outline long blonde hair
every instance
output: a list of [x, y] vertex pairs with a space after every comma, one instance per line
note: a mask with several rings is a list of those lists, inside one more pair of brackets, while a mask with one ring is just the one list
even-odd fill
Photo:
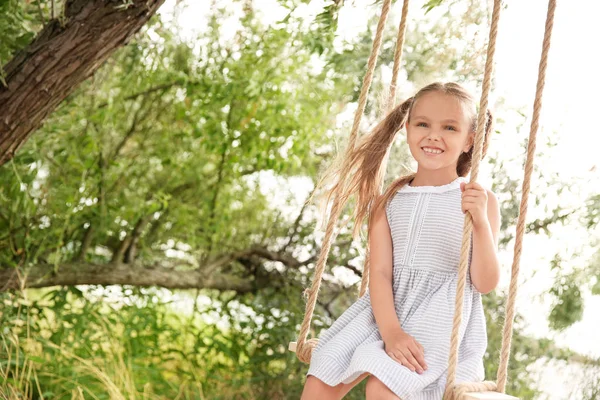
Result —
[[[389, 151], [398, 133], [405, 123], [410, 121], [410, 116], [414, 103], [426, 93], [437, 92], [453, 96], [459, 100], [470, 115], [472, 132], [476, 131], [477, 127], [476, 102], [474, 98], [467, 90], [457, 83], [442, 83], [436, 82], [424, 87], [413, 96], [396, 107], [368, 134], [362, 137], [354, 149], [347, 149], [343, 158], [335, 162], [331, 166], [324, 174], [317, 187], [321, 187], [328, 182], [332, 182], [332, 186], [325, 191], [325, 208], [333, 201], [333, 195], [337, 193], [340, 211], [352, 195], [357, 194], [357, 201], [353, 216], [355, 223], [352, 236], [356, 238], [360, 232], [363, 220], [369, 215], [368, 223], [370, 224], [370, 218], [379, 208], [388, 203], [393, 195], [402, 187], [414, 180], [415, 172], [402, 176], [392, 182], [382, 196], [378, 195], [383, 183]], [[473, 145], [470, 150], [459, 157], [457, 164], [457, 175], [464, 177], [470, 172], [473, 150]], [[487, 114], [482, 159], [485, 155], [489, 144], [488, 139], [492, 130], [493, 116], [488, 109]], [[332, 218], [327, 218], [327, 225], [336, 223]]]

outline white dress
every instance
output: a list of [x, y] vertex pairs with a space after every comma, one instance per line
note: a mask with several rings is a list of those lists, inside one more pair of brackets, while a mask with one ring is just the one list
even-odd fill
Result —
[[[332, 386], [342, 383], [350, 383], [366, 371], [380, 380], [403, 400], [441, 400], [445, 387], [454, 309], [456, 288], [464, 219], [461, 207], [460, 182], [467, 182], [466, 178], [460, 177], [450, 183], [440, 186], [403, 186], [385, 207], [393, 244], [393, 292], [396, 312], [403, 330], [414, 337], [424, 348], [424, 355], [428, 368], [423, 374], [413, 372], [388, 356], [374, 317], [368, 292], [351, 306], [327, 329], [321, 332], [318, 345], [314, 350], [307, 375], [312, 375]], [[486, 324], [480, 293], [472, 285], [468, 275], [464, 299], [457, 372], [457, 383], [464, 381], [476, 382], [484, 380], [483, 357], [487, 347]]]

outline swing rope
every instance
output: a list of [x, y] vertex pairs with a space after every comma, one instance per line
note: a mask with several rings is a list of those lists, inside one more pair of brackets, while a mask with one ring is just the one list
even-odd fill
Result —
[[[455, 385], [458, 356], [458, 341], [462, 315], [462, 309], [472, 226], [470, 214], [465, 215], [461, 253], [459, 268], [449, 363], [447, 384], [444, 396], [445, 400], [457, 400], [469, 392], [494, 391], [504, 393], [507, 379], [507, 369], [509, 360], [521, 255], [530, 188], [531, 177], [533, 170], [537, 134], [542, 106], [543, 93], [556, 4], [556, 0], [549, 1], [542, 52], [538, 73], [538, 78], [522, 190], [522, 196], [518, 218], [510, 285], [508, 294], [501, 352], [501, 358], [498, 371], [497, 382], [471, 382]], [[476, 135], [473, 150], [473, 161], [470, 182], [476, 182], [478, 175], [484, 141], [484, 132], [495, 50], [496, 40], [502, 0], [494, 0], [494, 5], [490, 30]], [[318, 339], [307, 339], [320, 285], [334, 230], [334, 224], [328, 224], [324, 239], [325, 246], [321, 249], [307, 302], [305, 315], [297, 341], [296, 354], [301, 361], [309, 364], [312, 351], [318, 342]], [[385, 0], [383, 6], [365, 76], [346, 152], [347, 154], [355, 148], [358, 132], [380, 47], [384, 28], [390, 8], [391, 0]], [[405, 0], [399, 30], [389, 97], [387, 105], [387, 112], [395, 106], [396, 81], [403, 47], [408, 7], [408, 0]], [[369, 275], [369, 255], [368, 250], [361, 284], [360, 297], [364, 294], [368, 285]], [[333, 192], [333, 204], [330, 218], [337, 220], [341, 211], [337, 194]]]
[[[406, 25], [408, 10], [409, 0], [404, 0], [403, 5], [400, 24], [399, 26], [394, 57], [394, 61], [390, 86], [390, 91], [387, 102], [386, 110], [386, 114], [390, 112], [395, 107], [396, 99], [396, 91], [397, 79], [400, 67], [400, 63], [403, 51], [403, 47], [405, 39]], [[363, 271], [363, 275], [361, 281], [361, 285], [359, 293], [359, 297], [362, 297], [366, 292], [369, 283], [370, 267], [370, 256], [369, 247], [367, 246]], [[383, 163], [387, 165], [387, 160], [389, 156], [389, 151]]]
[[[458, 355], [459, 339], [462, 316], [464, 293], [468, 268], [468, 262], [472, 229], [472, 219], [470, 213], [465, 213], [461, 253], [458, 274], [455, 302], [455, 311], [452, 330], [448, 372], [444, 399], [453, 399], [453, 393], [455, 384]], [[470, 182], [476, 182], [478, 177], [480, 163], [484, 142], [484, 135], [489, 93], [491, 86], [491, 81], [500, 13], [501, 0], [494, 0], [492, 19], [489, 35], [486, 61], [478, 117], [477, 129], [473, 146], [472, 167], [470, 177]], [[489, 385], [486, 382], [486, 391]]]
[[[328, 224], [323, 241], [325, 244], [322, 248], [319, 255], [311, 287], [308, 291], [308, 297], [306, 306], [304, 319], [301, 326], [297, 341], [296, 348], [297, 357], [302, 361], [306, 363], [310, 362], [312, 351], [318, 342], [318, 339], [307, 339], [318, 294], [326, 262], [334, 236], [334, 224]], [[370, 55], [367, 66], [367, 71], [364, 78], [359, 99], [358, 107], [355, 113], [353, 124], [346, 151], [346, 155], [349, 154], [354, 150], [357, 140], [360, 123], [366, 105], [368, 92], [370, 88], [383, 37], [383, 33], [391, 5], [391, 0], [384, 0], [384, 1]], [[332, 193], [333, 203], [330, 218], [337, 221], [341, 212], [338, 193]]]
[[358, 108], [357, 109], [354, 116], [354, 120], [346, 152], [349, 153], [354, 150], [357, 140], [360, 123], [365, 109], [369, 90], [370, 88], [383, 37], [383, 33], [387, 19], [391, 6], [391, 0], [385, 0], [383, 4], [382, 10], [378, 24], [375, 37], [373, 42], [372, 49], [367, 66], [367, 71], [363, 80], [363, 84], [359, 98]]
[[395, 107], [397, 83], [397, 79], [400, 67], [400, 63], [402, 56], [406, 30], [408, 11], [409, 0], [404, 0], [403, 5], [400, 24], [398, 29], [398, 33], [396, 43], [393, 68], [392, 73], [392, 77], [390, 85], [390, 90], [388, 102], [387, 113], [388, 113]]
[[[445, 399], [460, 399], [466, 392], [496, 391], [501, 393], [505, 392], [514, 318], [520, 263], [530, 189], [531, 176], [533, 171], [539, 120], [542, 107], [543, 93], [556, 4], [556, 0], [549, 0], [542, 52], [538, 73], [538, 78], [531, 126], [530, 131], [522, 190], [522, 195], [516, 232], [513, 263], [511, 270], [511, 281], [509, 287], [501, 351], [501, 357], [498, 370], [497, 382], [466, 383], [455, 386], [456, 369], [458, 354], [458, 340], [467, 268], [467, 252], [469, 248], [470, 230], [473, 225], [469, 214], [465, 215], [465, 226], [459, 271], [459, 277], [455, 307], [455, 316], [451, 342], [451, 349]], [[480, 149], [483, 142], [483, 133], [482, 116], [487, 108], [487, 99], [492, 68], [491, 63], [493, 59], [499, 14], [501, 0], [495, 0], [486, 64], [476, 139], [471, 177], [471, 182], [475, 181], [479, 170], [480, 156]]]
[[522, 186], [522, 197], [516, 231], [516, 236], [510, 286], [507, 302], [505, 322], [503, 330], [503, 339], [501, 357], [497, 378], [498, 391], [504, 392], [507, 379], [507, 373], [511, 344], [515, 307], [518, 285], [518, 278], [527, 210], [529, 197], [531, 176], [533, 171], [536, 146], [536, 139], [539, 126], [539, 120], [541, 112], [548, 60], [556, 5], [556, 0], [549, 0], [542, 51], [539, 67], [533, 113], [529, 137], [524, 179]]

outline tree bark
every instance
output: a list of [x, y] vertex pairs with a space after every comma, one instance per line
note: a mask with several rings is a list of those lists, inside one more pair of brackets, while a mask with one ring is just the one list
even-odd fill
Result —
[[193, 270], [185, 271], [159, 266], [144, 266], [125, 264], [105, 264], [73, 263], [60, 265], [59, 272], [55, 275], [52, 270], [52, 265], [44, 264], [37, 265], [30, 268], [25, 277], [12, 268], [0, 269], [0, 291], [15, 289], [36, 288], [55, 286], [94, 285], [129, 285], [146, 287], [157, 286], [173, 289], [184, 289], [199, 288], [223, 290], [231, 290], [241, 293], [251, 292], [264, 283], [265, 287], [268, 286], [268, 280], [255, 281], [251, 279], [227, 274], [213, 274], [207, 277], [203, 270]]
[[[0, 291], [13, 289], [36, 288], [55, 286], [94, 285], [111, 285], [156, 286], [173, 289], [203, 289], [231, 290], [241, 293], [251, 292], [263, 288], [284, 286], [284, 276], [276, 271], [269, 271], [261, 267], [262, 260], [277, 261], [290, 268], [297, 268], [306, 264], [286, 253], [282, 253], [259, 247], [253, 247], [245, 250], [223, 255], [199, 267], [192, 267], [184, 263], [190, 270], [183, 270], [172, 265], [143, 265], [139, 263], [126, 264], [119, 260], [103, 264], [96, 264], [78, 261], [58, 265], [55, 273], [53, 264], [39, 264], [31, 267], [25, 271], [12, 268], [0, 268]], [[236, 261], [252, 263], [253, 274], [228, 274], [222, 272], [223, 268]]]
[[65, 5], [64, 20], [55, 19], [49, 22], [30, 45], [15, 56], [4, 68], [6, 76], [7, 87], [0, 87], [0, 166], [14, 157], [15, 152], [27, 141], [33, 131], [39, 127], [47, 116], [82, 82], [94, 73], [116, 49], [127, 43], [156, 12], [165, 0], [131, 0], [128, 7], [122, 0], [68, 0]]

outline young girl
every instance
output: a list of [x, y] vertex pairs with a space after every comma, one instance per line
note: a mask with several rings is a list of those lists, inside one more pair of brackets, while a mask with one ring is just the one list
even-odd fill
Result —
[[[370, 280], [369, 290], [320, 335], [319, 342], [313, 352], [302, 399], [340, 399], [367, 376], [366, 399], [441, 400], [445, 387], [465, 212], [470, 213], [473, 223], [472, 241], [460, 336], [457, 381], [481, 381], [484, 377], [483, 358], [487, 344], [486, 327], [481, 295], [493, 291], [499, 279], [499, 264], [496, 253], [500, 219], [498, 202], [493, 193], [476, 183], [469, 184], [466, 175], [470, 172], [477, 118], [474, 98], [456, 83], [434, 83], [423, 88], [416, 95], [394, 109], [369, 135], [365, 136], [335, 174], [348, 190], [341, 198], [344, 203], [353, 192], [359, 195], [355, 214], [357, 227], [369, 213]], [[388, 151], [398, 132], [405, 124], [410, 151], [418, 165], [417, 172], [397, 179], [382, 196], [377, 196]], [[484, 155], [492, 127], [492, 117], [488, 110], [485, 130]]]

